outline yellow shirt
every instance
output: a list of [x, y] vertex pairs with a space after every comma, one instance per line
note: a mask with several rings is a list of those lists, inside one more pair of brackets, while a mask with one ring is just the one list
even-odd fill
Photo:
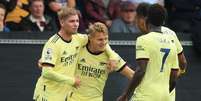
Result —
[[[51, 37], [45, 45], [43, 51], [42, 58], [42, 62], [51, 64], [55, 66], [53, 69], [56, 72], [60, 74], [65, 75], [70, 77], [74, 77], [75, 75], [75, 69], [77, 65], [77, 59], [78, 54], [80, 51], [80, 47], [84, 46], [88, 42], [88, 38], [87, 35], [79, 34], [75, 34], [74, 36], [73, 34], [72, 40], [69, 42], [64, 41], [59, 35], [55, 35]], [[46, 99], [50, 99], [47, 101], [55, 101], [56, 98], [56, 101], [63, 101], [67, 94], [71, 88], [69, 85], [58, 82], [40, 77], [37, 82], [34, 93], [33, 99], [35, 99], [39, 96], [43, 96], [44, 97], [39, 97], [37, 101], [40, 101]], [[110, 45], [107, 45], [106, 50], [106, 52], [108, 56], [113, 58], [116, 57], [113, 53], [113, 52], [109, 46]], [[44, 94], [44, 88], [46, 91]], [[48, 84], [48, 88], [47, 86]]]
[[[106, 53], [107, 52], [99, 53], [101, 54], [96, 54], [90, 53], [86, 47], [85, 47], [81, 50], [78, 61], [78, 66], [76, 71], [76, 75], [80, 77], [81, 81], [81, 84], [79, 88], [74, 90], [73, 93], [68, 100], [71, 101], [103, 101], [103, 91], [105, 84], [106, 81], [108, 77], [107, 67], [106, 63], [107, 63], [109, 58], [108, 57]], [[116, 71], [121, 70], [122, 66], [123, 68], [125, 64], [125, 62], [121, 57], [117, 56], [116, 55], [118, 61]]]
[[178, 68], [177, 49], [174, 41], [174, 37], [169, 35], [156, 32], [151, 32], [147, 34], [137, 38], [136, 47], [136, 59], [141, 59], [145, 58], [149, 59], [149, 60], [146, 71], [141, 83], [140, 84], [136, 89], [134, 93], [134, 100], [139, 101], [143, 100], [144, 101], [168, 101], [169, 99], [169, 86], [170, 72], [171, 68]]
[[183, 48], [175, 32], [170, 29], [166, 27], [162, 26], [161, 29], [164, 34], [172, 35], [174, 37], [174, 41], [176, 45], [177, 49], [177, 53], [180, 54], [183, 50]]
[[[41, 60], [42, 60], [42, 63], [48, 63], [54, 65], [53, 70], [54, 71], [60, 74], [68, 76], [73, 78], [75, 74], [75, 70], [77, 65], [78, 53], [80, 52], [80, 48], [84, 45], [86, 44], [88, 39], [86, 35], [76, 34], [72, 36], [72, 40], [68, 42], [63, 40], [58, 34], [56, 34], [50, 38], [45, 45], [43, 49]], [[49, 101], [64, 101], [72, 87], [71, 86], [64, 83], [59, 82], [41, 77], [37, 83], [42, 83], [40, 84], [36, 84], [35, 93], [37, 93], [33, 96], [37, 96], [37, 94], [41, 94], [43, 98], [40, 99], [45, 99]], [[36, 89], [40, 89], [42, 88], [42, 91]], [[44, 87], [40, 87], [41, 86], [42, 86]]]
[[[165, 34], [171, 35], [175, 38], [174, 39], [177, 49], [177, 53], [180, 54], [182, 51], [183, 53], [183, 48], [178, 38], [177, 37], [176, 33], [172, 30], [168, 28], [163, 26], [164, 27], [161, 27], [162, 32]], [[176, 95], [175, 91], [176, 92], [175, 88], [171, 93], [170, 91], [170, 98], [171, 100], [169, 101], [175, 101]], [[179, 70], [179, 65], [178, 68]]]

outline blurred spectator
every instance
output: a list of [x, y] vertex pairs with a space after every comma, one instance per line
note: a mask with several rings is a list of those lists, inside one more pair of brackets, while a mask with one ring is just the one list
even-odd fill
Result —
[[6, 8], [6, 13], [12, 11], [15, 7], [17, 3], [17, 0], [0, 0], [0, 3], [4, 5]]
[[6, 9], [4, 5], [0, 3], [0, 32], [10, 32], [10, 29], [5, 26], [4, 20], [6, 12]]
[[[114, 1], [116, 0], [84, 0], [86, 15], [82, 15], [88, 17], [85, 19], [89, 20], [86, 22], [88, 26], [91, 23], [97, 22], [101, 22], [106, 24], [109, 28], [111, 25], [112, 21], [110, 17], [112, 17], [109, 14], [110, 11], [109, 10], [112, 10], [111, 7], [114, 7], [118, 5], [114, 5], [110, 3], [117, 3], [115, 2], [119, 0]], [[110, 6], [108, 6], [109, 4]], [[108, 8], [110, 7], [110, 9]]]
[[55, 20], [57, 27], [60, 28], [60, 26], [57, 13], [61, 8], [61, 7], [66, 6], [71, 7], [75, 7], [76, 5], [76, 4], [75, 0], [44, 0], [45, 6], [45, 14], [47, 14], [47, 15], [52, 17], [53, 20]]
[[[164, 0], [129, 0], [127, 1], [132, 1], [133, 3], [137, 3], [138, 4], [143, 2], [152, 4], [157, 3], [163, 6], [164, 6]], [[124, 0], [126, 1], [128, 0]]]
[[136, 27], [135, 23], [135, 19], [136, 11], [135, 13], [136, 7], [137, 6], [133, 3], [129, 1], [122, 1], [120, 5], [121, 12], [120, 16], [121, 15], [120, 17], [116, 19], [112, 22], [112, 26], [110, 28], [110, 32], [113, 33], [139, 33], [139, 29]]
[[198, 5], [199, 3], [200, 5], [200, 0], [167, 0], [165, 3], [165, 7], [167, 8], [169, 16], [168, 21], [168, 23], [169, 27], [176, 31], [183, 32], [189, 32], [193, 29], [191, 29], [193, 25], [193, 22], [191, 21], [195, 20], [193, 19], [199, 16], [198, 13], [198, 12], [200, 8]]
[[24, 17], [20, 24], [20, 30], [32, 32], [37, 31], [43, 32], [44, 31], [57, 31], [57, 28], [55, 22], [50, 16], [44, 15], [44, 4], [43, 0], [34, 0], [30, 1], [30, 15], [25, 18]]
[[[28, 16], [29, 12], [28, 13], [28, 8], [29, 0], [10, 0], [11, 1], [6, 3], [8, 4], [6, 5], [11, 6], [11, 4], [14, 8], [13, 9], [10, 7], [6, 7], [10, 10], [11, 9], [13, 10], [9, 11], [8, 12], [8, 13], [6, 17], [6, 21], [5, 19], [6, 24], [11, 30], [12, 31], [17, 31], [19, 29], [18, 26], [22, 19], [23, 18], [27, 16]], [[6, 0], [8, 1], [10, 1], [8, 0]]]
[[111, 20], [113, 20], [119, 17], [120, 15], [120, 3], [124, 0], [110, 0], [108, 7], [108, 15]]
[[87, 30], [88, 26], [86, 22], [88, 21], [86, 15], [85, 4], [84, 0], [76, 0], [76, 10], [77, 8], [80, 12], [80, 16], [81, 15], [79, 20], [80, 22], [78, 30], [78, 32], [82, 33], [86, 33], [86, 28]]
[[195, 17], [193, 18], [191, 31], [192, 35], [192, 37], [193, 45], [195, 49], [199, 56], [201, 56], [201, 4], [200, 0], [194, 0], [190, 1], [195, 5], [195, 10], [196, 8], [195, 13]]

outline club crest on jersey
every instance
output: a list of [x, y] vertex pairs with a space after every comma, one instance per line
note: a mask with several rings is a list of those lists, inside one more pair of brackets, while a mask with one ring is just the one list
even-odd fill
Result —
[[52, 60], [52, 58], [53, 50], [51, 48], [47, 48], [45, 56], [45, 60], [49, 60], [48, 61]]

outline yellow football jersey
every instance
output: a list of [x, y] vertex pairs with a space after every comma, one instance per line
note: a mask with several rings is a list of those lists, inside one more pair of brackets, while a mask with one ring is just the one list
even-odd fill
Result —
[[[183, 53], [183, 48], [178, 38], [177, 37], [176, 33], [172, 30], [168, 28], [163, 26], [164, 27], [161, 27], [162, 32], [165, 34], [172, 35], [175, 39], [175, 43], [177, 48], [177, 52], [179, 55], [182, 51]], [[176, 89], [175, 89], [171, 92], [170, 93], [170, 98], [171, 100], [169, 101], [175, 101], [176, 97]], [[179, 65], [178, 68], [179, 70]]]
[[[79, 76], [81, 80], [81, 84], [79, 88], [74, 90], [70, 97], [69, 97], [68, 101], [103, 101], [103, 91], [105, 84], [106, 81], [108, 77], [107, 66], [108, 59], [109, 59], [106, 53], [107, 52], [105, 52], [98, 54], [94, 54], [89, 51], [85, 46], [81, 51], [79, 57], [78, 62], [78, 66], [76, 72], [76, 76]], [[116, 60], [118, 60], [116, 71], [121, 70], [123, 66], [124, 68], [125, 62], [118, 54]]]
[[151, 32], [145, 35], [144, 35], [137, 38], [136, 47], [136, 59], [142, 59], [146, 58], [149, 59], [149, 60], [145, 74], [140, 84], [136, 89], [133, 96], [134, 100], [135, 101], [169, 101], [169, 86], [170, 72], [171, 68], [178, 68], [178, 62], [177, 49], [175, 44], [174, 37], [170, 35], [164, 34], [157, 32]]
[[175, 44], [177, 48], [177, 53], [180, 54], [183, 50], [183, 48], [175, 32], [172, 30], [166, 27], [162, 26], [161, 29], [162, 33], [165, 34], [172, 35], [174, 38]]
[[[88, 40], [87, 35], [76, 34], [72, 36], [72, 40], [70, 41], [66, 41], [61, 38], [58, 34], [56, 34], [50, 38], [45, 45], [43, 49], [41, 60], [42, 60], [42, 63], [48, 63], [54, 65], [53, 70], [54, 71], [63, 75], [65, 75], [69, 77], [74, 77], [75, 71], [77, 65], [78, 53], [80, 52], [80, 48], [87, 43]], [[37, 101], [63, 101], [66, 99], [67, 95], [71, 89], [71, 86], [66, 84], [41, 77], [40, 78], [36, 85], [34, 96], [36, 96], [40, 95], [40, 96]], [[40, 83], [42, 84], [37, 84]]]

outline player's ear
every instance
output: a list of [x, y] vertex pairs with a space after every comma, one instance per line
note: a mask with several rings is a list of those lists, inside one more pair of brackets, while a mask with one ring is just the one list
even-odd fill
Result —
[[59, 20], [61, 26], [64, 26], [64, 20]]
[[92, 36], [89, 34], [88, 35], [88, 39], [90, 40]]

